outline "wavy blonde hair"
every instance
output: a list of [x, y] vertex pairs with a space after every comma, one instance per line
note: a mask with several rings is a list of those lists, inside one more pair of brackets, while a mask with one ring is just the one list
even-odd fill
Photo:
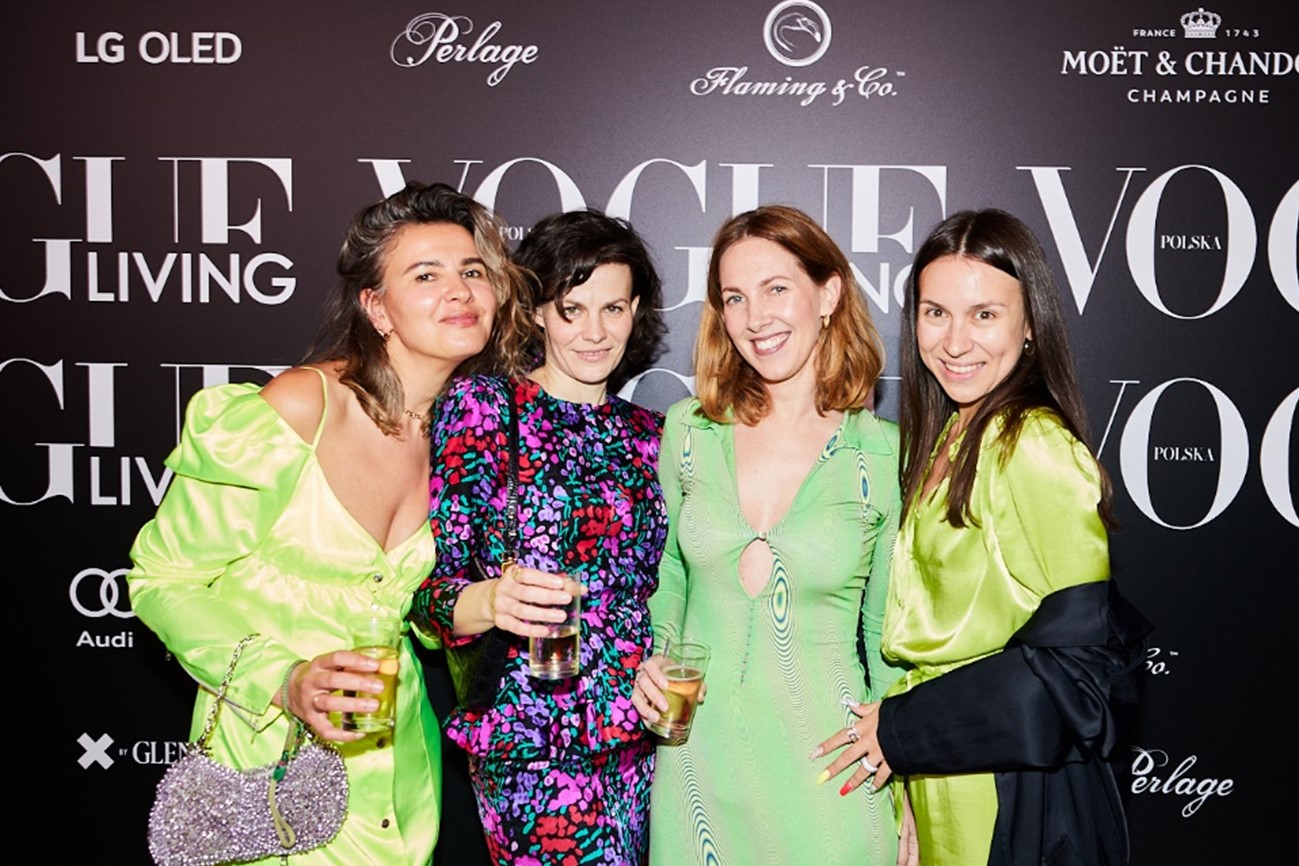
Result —
[[819, 225], [799, 209], [771, 204], [739, 215], [722, 225], [714, 239], [708, 274], [706, 297], [694, 351], [696, 387], [702, 415], [716, 422], [757, 423], [771, 410], [771, 399], [760, 376], [740, 355], [725, 329], [719, 271], [722, 257], [735, 243], [746, 238], [762, 238], [778, 244], [793, 255], [810, 278], [820, 287], [837, 275], [843, 285], [839, 300], [819, 338], [813, 362], [816, 373], [816, 405], [819, 412], [857, 410], [868, 406], [871, 392], [884, 368], [884, 347], [872, 320], [862, 292], [842, 251]]

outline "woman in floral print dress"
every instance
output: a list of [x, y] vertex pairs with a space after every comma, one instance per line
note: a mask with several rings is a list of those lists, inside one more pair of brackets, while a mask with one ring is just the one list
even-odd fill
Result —
[[[609, 393], [652, 360], [662, 333], [659, 280], [641, 241], [626, 223], [590, 211], [553, 215], [537, 225], [517, 251], [516, 261], [536, 275], [530, 306], [536, 326], [534, 358], [544, 353], [542, 364], [521, 379], [477, 377], [457, 382], [439, 405], [434, 424], [431, 517], [438, 546], [437, 566], [416, 597], [416, 620], [439, 634], [452, 654], [470, 654], [490, 629], [505, 655], [494, 700], [457, 708], [446, 723], [449, 737], [469, 752], [471, 777], [490, 853], [498, 864], [638, 864], [644, 860], [654, 749], [630, 701], [635, 671], [652, 646], [647, 605], [668, 529], [656, 472], [662, 416]], [[538, 623], [559, 618], [553, 606], [567, 602], [573, 593], [583, 594], [581, 668], [577, 676], [556, 681], [534, 679], [527, 670], [527, 637], [545, 633]], [[518, 564], [503, 568], [510, 418], [518, 418]]]

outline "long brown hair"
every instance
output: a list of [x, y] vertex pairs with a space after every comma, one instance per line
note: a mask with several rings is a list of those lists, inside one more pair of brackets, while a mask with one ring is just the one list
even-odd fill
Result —
[[771, 398], [760, 376], [741, 356], [725, 330], [720, 275], [721, 257], [737, 242], [749, 237], [770, 240], [791, 253], [815, 284], [822, 286], [837, 275], [843, 285], [839, 301], [820, 337], [814, 361], [816, 376], [816, 405], [819, 412], [856, 410], [867, 406], [871, 392], [884, 366], [884, 348], [845, 255], [823, 229], [802, 211], [787, 206], [769, 205], [738, 215], [723, 225], [714, 238], [708, 274], [706, 297], [694, 351], [694, 364], [700, 412], [713, 421], [754, 424], [771, 411]]
[[389, 436], [399, 432], [405, 403], [401, 383], [389, 362], [385, 343], [371, 323], [359, 298], [365, 288], [383, 292], [382, 277], [388, 251], [399, 233], [405, 226], [444, 223], [459, 225], [472, 234], [499, 304], [485, 351], [458, 366], [456, 375], [485, 370], [520, 373], [524, 365], [522, 349], [529, 322], [517, 299], [524, 282], [523, 272], [511, 262], [504, 240], [505, 224], [485, 207], [447, 185], [410, 182], [404, 189], [358, 212], [349, 225], [337, 261], [338, 282], [327, 300], [320, 331], [307, 357], [308, 362], [342, 361], [341, 381], [355, 393], [365, 413]]
[[[961, 528], [970, 518], [970, 497], [980, 456], [980, 444], [989, 423], [997, 417], [1003, 422], [998, 442], [1003, 463], [1013, 451], [1028, 414], [1037, 408], [1052, 411], [1069, 432], [1090, 450], [1085, 408], [1076, 378], [1059, 293], [1039, 241], [1024, 223], [1002, 210], [956, 212], [935, 227], [918, 251], [908, 282], [901, 338], [901, 372], [900, 425], [902, 456], [900, 474], [905, 509], [910, 510], [924, 484], [929, 461], [950, 416], [958, 409], [920, 359], [916, 336], [920, 277], [927, 265], [949, 254], [975, 259], [1018, 280], [1032, 341], [1009, 374], [985, 397], [972, 416], [951, 466], [945, 518], [950, 525]], [[1112, 526], [1110, 479], [1102, 466], [1096, 462], [1103, 490], [1098, 510], [1106, 524]]]

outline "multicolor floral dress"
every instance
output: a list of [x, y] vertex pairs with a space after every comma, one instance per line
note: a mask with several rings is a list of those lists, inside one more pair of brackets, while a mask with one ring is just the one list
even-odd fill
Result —
[[653, 644], [646, 601], [657, 586], [657, 571], [667, 534], [666, 511], [656, 473], [662, 416], [613, 396], [598, 405], [570, 403], [547, 394], [536, 382], [477, 377], [458, 381], [439, 404], [432, 432], [431, 522], [438, 547], [437, 566], [417, 594], [412, 616], [419, 626], [439, 634], [451, 652], [470, 646], [479, 636], [458, 637], [452, 633], [454, 607], [462, 590], [475, 580], [498, 577], [504, 546], [509, 413], [519, 417], [519, 564], [552, 573], [565, 572], [584, 584], [580, 676], [551, 683], [528, 674], [526, 640], [512, 636], [496, 703], [487, 709], [458, 708], [446, 721], [447, 736], [469, 752], [473, 784], [491, 855], [500, 864], [639, 864], [644, 858], [654, 752], [630, 700], [635, 672]]

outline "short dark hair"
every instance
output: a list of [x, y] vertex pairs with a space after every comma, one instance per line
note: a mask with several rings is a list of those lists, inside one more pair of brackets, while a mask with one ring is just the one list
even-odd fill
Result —
[[384, 432], [393, 433], [399, 429], [405, 400], [400, 383], [389, 362], [385, 342], [371, 322], [360, 300], [364, 289], [383, 292], [382, 278], [388, 252], [398, 234], [407, 226], [444, 223], [459, 225], [472, 235], [499, 304], [485, 352], [461, 365], [457, 373], [472, 372], [478, 369], [519, 366], [512, 353], [516, 352], [524, 319], [517, 298], [525, 279], [510, 259], [504, 240], [504, 223], [481, 204], [445, 184], [410, 182], [401, 190], [357, 212], [347, 229], [337, 260], [338, 282], [326, 302], [321, 329], [307, 357], [308, 362], [343, 361], [342, 382], [354, 391], [367, 414]]
[[[594, 209], [553, 214], [539, 221], [519, 245], [514, 257], [515, 263], [534, 275], [520, 297], [531, 324], [534, 312], [551, 303], [563, 317], [563, 300], [572, 289], [585, 283], [600, 265], [624, 264], [631, 273], [631, 299], [639, 299], [625, 353], [610, 377], [607, 388], [614, 393], [634, 376], [649, 368], [658, 356], [666, 329], [661, 313], [662, 299], [661, 282], [644, 242], [626, 220], [610, 217]], [[544, 357], [544, 335], [534, 324], [525, 346], [535, 363]]]
[[[900, 350], [902, 379], [900, 405], [902, 456], [900, 476], [906, 510], [910, 508], [924, 483], [930, 457], [948, 419], [957, 407], [922, 362], [917, 344], [916, 319], [919, 309], [919, 280], [926, 266], [949, 254], [977, 260], [1018, 280], [1031, 342], [1009, 374], [987, 395], [971, 418], [951, 468], [945, 519], [953, 526], [965, 525], [983, 435], [990, 421], [1000, 415], [1005, 423], [1000, 436], [1003, 458], [1012, 452], [1028, 412], [1041, 407], [1052, 411], [1075, 438], [1090, 448], [1085, 408], [1076, 377], [1059, 293], [1041, 244], [1026, 224], [1005, 211], [989, 209], [954, 213], [934, 228], [918, 251], [907, 284]], [[1101, 517], [1111, 526], [1111, 486], [1108, 476], [1097, 460], [1102, 486]]]

